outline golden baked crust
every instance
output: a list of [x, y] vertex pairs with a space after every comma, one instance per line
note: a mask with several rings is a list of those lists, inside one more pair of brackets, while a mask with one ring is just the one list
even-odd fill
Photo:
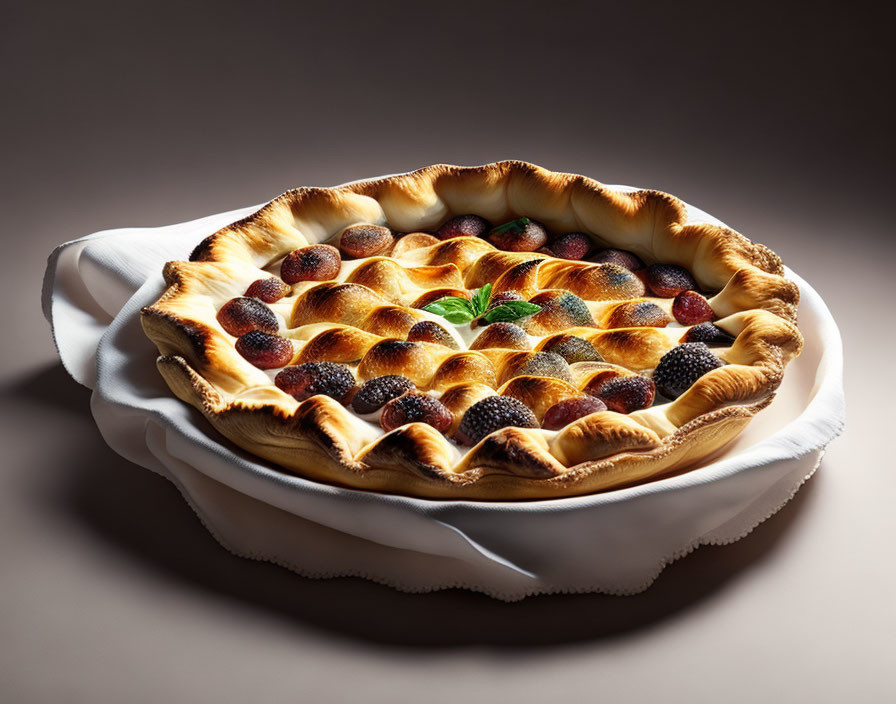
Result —
[[[497, 500], [551, 498], [584, 494], [637, 483], [691, 467], [729, 442], [770, 402], [788, 361], [799, 354], [803, 340], [796, 326], [797, 286], [786, 278], [778, 255], [733, 231], [715, 224], [689, 223], [687, 207], [675, 197], [648, 189], [624, 194], [583, 176], [551, 172], [525, 162], [507, 161], [479, 167], [431, 166], [412, 173], [330, 188], [300, 188], [283, 194], [253, 214], [211, 235], [196, 247], [188, 262], [169, 262], [163, 270], [168, 289], [158, 301], [142, 311], [143, 328], [159, 349], [158, 368], [175, 395], [200, 410], [220, 433], [247, 451], [308, 478], [356, 488], [426, 497]], [[317, 395], [301, 402], [278, 388], [266, 372], [253, 366], [235, 351], [235, 339], [216, 320], [216, 312], [296, 248], [329, 241], [349, 224], [370, 223], [409, 233], [433, 230], [451, 216], [472, 212], [499, 223], [525, 214], [556, 232], [583, 231], [604, 246], [630, 250], [645, 261], [679, 265], [691, 272], [702, 290], [719, 292], [710, 299], [717, 325], [736, 339], [717, 354], [726, 364], [703, 375], [674, 401], [628, 414], [607, 411], [590, 414], [555, 432], [509, 426], [492, 433], [466, 452], [429, 424], [415, 422], [385, 433], [328, 396]], [[421, 389], [440, 392], [442, 401], [454, 414], [451, 436], [465, 410], [490, 394], [513, 396], [532, 408], [539, 420], [554, 402], [579, 396], [594, 374], [609, 366], [625, 374], [655, 368], [661, 357], [680, 342], [683, 328], [578, 326], [547, 308], [529, 319], [526, 332], [541, 339], [534, 351], [496, 340], [479, 349], [454, 349], [427, 342], [404, 343], [399, 353], [381, 343], [389, 339], [405, 340], [410, 327], [427, 317], [414, 303], [493, 282], [495, 292], [517, 290], [529, 297], [548, 290], [570, 291], [586, 300], [602, 321], [612, 320], [615, 306], [650, 299], [638, 277], [617, 267], [557, 259], [535, 252], [505, 252], [476, 237], [438, 240], [421, 233], [398, 238], [390, 256], [368, 257], [334, 281], [304, 282], [271, 308], [278, 314], [281, 335], [293, 343], [292, 365], [312, 360], [353, 364], [359, 381], [390, 373], [406, 375]], [[551, 335], [571, 332], [592, 342], [606, 363], [574, 362], [568, 379], [526, 374], [526, 364]]]

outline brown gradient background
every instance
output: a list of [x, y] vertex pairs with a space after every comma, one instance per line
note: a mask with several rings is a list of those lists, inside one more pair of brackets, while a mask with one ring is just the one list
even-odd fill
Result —
[[[680, 8], [677, 3], [365, 3], [210, 3], [203, 10], [180, 3], [40, 3], [3, 2], [0, 22], [2, 257], [2, 470], [0, 479], [0, 700], [7, 702], [449, 702], [484, 701], [877, 702], [896, 695], [890, 673], [896, 631], [892, 430], [894, 263], [894, 15], [874, 4], [847, 2], [834, 11], [712, 2]], [[45, 258], [56, 244], [103, 228], [171, 223], [265, 200], [294, 185], [325, 185], [442, 162], [472, 164], [516, 157], [613, 183], [662, 188], [704, 208], [752, 238], [768, 244], [823, 294], [842, 327], [846, 346], [849, 429], [830, 449], [818, 473], [791, 504], [735, 546], [703, 549], [670, 567], [646, 594], [624, 599], [589, 595], [534, 598], [510, 606], [459, 590], [415, 597], [355, 579], [315, 581], [231, 556], [212, 541], [170, 484], [107, 450], [89, 416], [89, 395], [62, 372], [38, 306]]]

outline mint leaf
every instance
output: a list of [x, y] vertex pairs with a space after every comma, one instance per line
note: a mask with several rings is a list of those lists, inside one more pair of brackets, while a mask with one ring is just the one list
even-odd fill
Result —
[[460, 324], [471, 321], [476, 315], [473, 303], [464, 298], [452, 296], [446, 296], [435, 301], [423, 307], [424, 310], [446, 318], [450, 322], [454, 324]]
[[454, 296], [447, 296], [439, 299], [423, 307], [427, 311], [443, 317], [451, 323], [457, 325], [471, 322], [475, 318], [480, 317], [485, 323], [500, 322], [510, 322], [537, 312], [541, 310], [540, 306], [524, 301], [509, 301], [487, 312], [488, 304], [491, 298], [492, 284], [488, 283], [481, 287], [474, 295], [472, 300]]
[[492, 285], [493, 284], [487, 283], [479, 289], [472, 299], [473, 309], [476, 316], [483, 314], [486, 310], [491, 297]]
[[487, 323], [502, 322], [511, 322], [535, 313], [541, 310], [541, 306], [524, 301], [509, 301], [485, 313], [482, 317], [483, 321]]
[[467, 312], [456, 311], [444, 314], [443, 317], [451, 323], [457, 325], [458, 325], [470, 322], [474, 317], [471, 313]]

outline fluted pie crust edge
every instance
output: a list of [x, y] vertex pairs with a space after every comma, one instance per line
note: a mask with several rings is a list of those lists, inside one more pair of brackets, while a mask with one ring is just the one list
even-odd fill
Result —
[[[163, 270], [167, 289], [158, 301], [142, 310], [142, 327], [161, 353], [156, 364], [174, 394], [200, 411], [218, 432], [245, 450], [304, 477], [353, 488], [432, 498], [503, 500], [560, 498], [627, 486], [688, 469], [736, 437], [756, 413], [771, 402], [788, 362], [800, 352], [803, 340], [796, 326], [798, 287], [785, 277], [781, 259], [766, 247], [720, 225], [690, 221], [686, 205], [675, 197], [652, 189], [621, 193], [583, 176], [552, 172], [524, 162], [506, 161], [478, 167], [435, 165], [410, 173], [331, 188], [299, 188], [283, 194], [253, 214], [214, 233], [198, 245], [188, 262], [169, 262]], [[463, 455], [447, 451], [445, 436], [426, 424], [412, 423], [375, 438], [364, 435], [351, 412], [329, 397], [317, 395], [296, 405], [274, 386], [264, 390], [236, 352], [232, 341], [215, 322], [213, 301], [239, 296], [261, 269], [296, 248], [326, 240], [346, 226], [360, 221], [387, 225], [401, 233], [435, 229], [450, 216], [474, 212], [496, 223], [522, 215], [538, 219], [555, 232], [584, 231], [606, 246], [632, 251], [648, 263], [678, 264], [691, 272], [702, 289], [720, 291], [711, 299], [718, 325], [737, 339], [723, 356], [727, 364], [702, 376], [685, 393], [666, 405], [662, 422], [607, 411], [587, 416], [550, 435], [538, 430], [508, 428], [492, 433]]]

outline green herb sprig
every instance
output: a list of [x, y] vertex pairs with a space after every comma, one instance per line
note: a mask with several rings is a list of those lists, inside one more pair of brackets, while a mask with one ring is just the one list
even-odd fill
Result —
[[492, 284], [484, 284], [473, 296], [471, 300], [454, 296], [447, 296], [439, 299], [423, 307], [427, 311], [443, 317], [451, 323], [457, 325], [468, 323], [480, 317], [484, 323], [488, 324], [496, 322], [511, 322], [540, 311], [542, 307], [525, 301], [508, 301], [487, 311], [491, 296]]
[[491, 232], [491, 234], [499, 233], [513, 229], [522, 231], [531, 221], [529, 217], [520, 217], [520, 218], [513, 220], [494, 228]]

